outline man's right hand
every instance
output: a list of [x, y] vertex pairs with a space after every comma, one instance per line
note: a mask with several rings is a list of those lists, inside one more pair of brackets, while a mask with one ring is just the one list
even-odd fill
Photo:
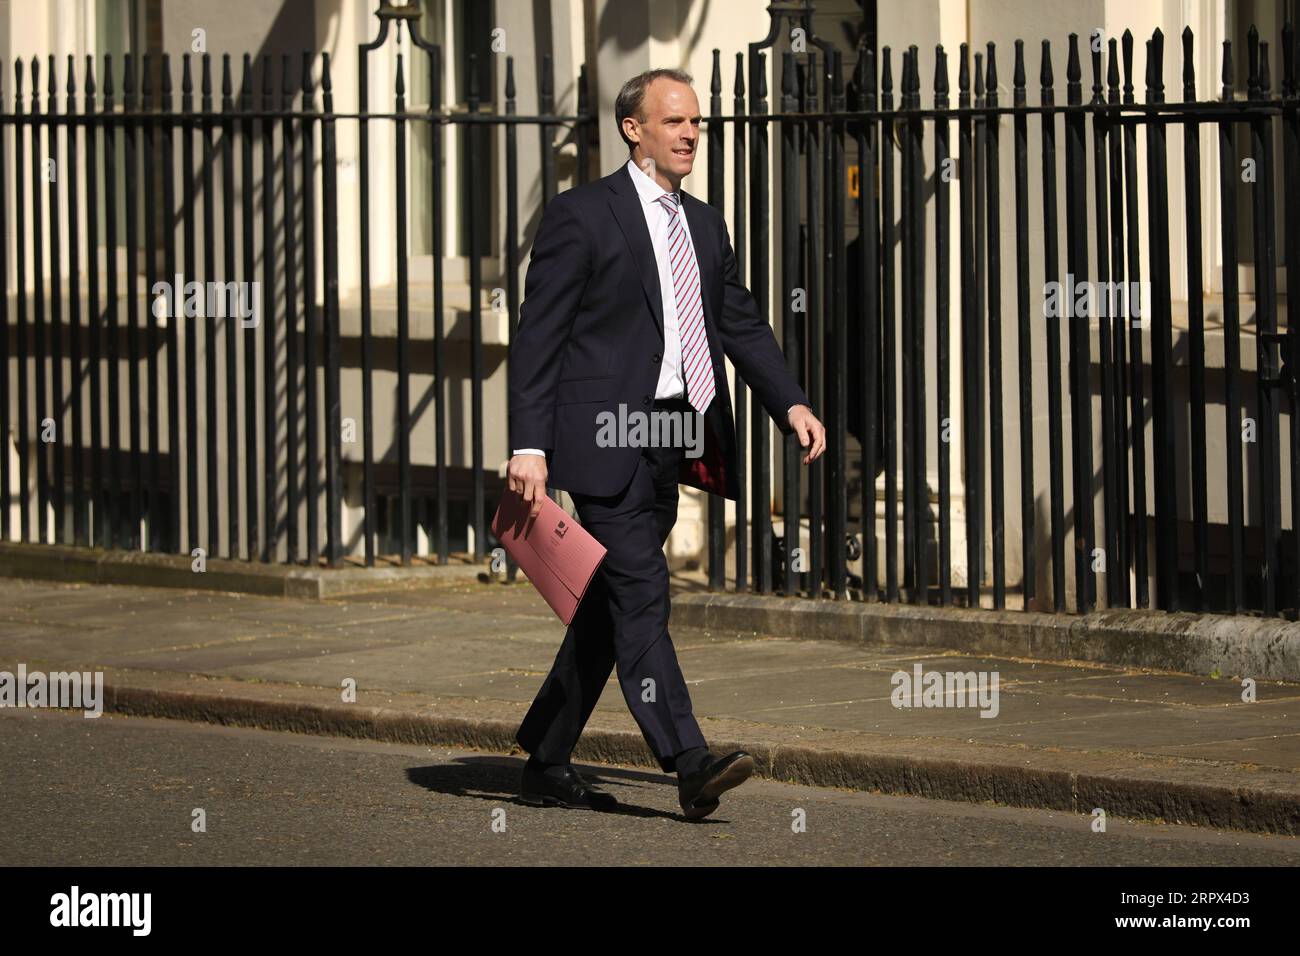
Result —
[[531, 503], [530, 515], [535, 516], [540, 512], [543, 499], [546, 495], [546, 484], [548, 474], [546, 460], [543, 455], [527, 454], [516, 454], [510, 459], [507, 470], [508, 486], [510, 490], [521, 494], [525, 502]]

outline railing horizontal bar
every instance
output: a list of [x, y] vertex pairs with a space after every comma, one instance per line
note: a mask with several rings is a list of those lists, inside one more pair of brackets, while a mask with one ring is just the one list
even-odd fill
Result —
[[[233, 116], [241, 119], [282, 119], [288, 117], [302, 119], [360, 119], [373, 120], [436, 121], [441, 124], [552, 125], [567, 123], [595, 123], [599, 118], [593, 114], [563, 115], [437, 114], [421, 111], [363, 113], [351, 112], [329, 113], [317, 111], [296, 111], [234, 110], [228, 113], [218, 111], [185, 113], [181, 112], [115, 110], [111, 113], [98, 113], [91, 116], [61, 113], [56, 115], [0, 114], [0, 125], [46, 126], [51, 125], [102, 126], [127, 122], [170, 123], [179, 126], [217, 125]], [[842, 113], [835, 116], [847, 116], [852, 114]]]
[[[1161, 115], [1176, 118], [1195, 114], [1202, 120], [1242, 119], [1261, 114], [1270, 115], [1300, 109], [1300, 100], [1269, 100], [1230, 102], [1216, 101], [1113, 105], [1015, 106], [828, 112], [708, 116], [702, 120], [707, 126], [712, 124], [826, 120], [877, 120], [892, 118], [930, 119], [996, 116], [1090, 114], [1104, 116], [1112, 123], [1126, 123], [1142, 116]], [[547, 125], [566, 123], [597, 123], [595, 114], [544, 115], [458, 114], [432, 114], [426, 111], [360, 113], [356, 112], [284, 111], [238, 110], [227, 113], [216, 111], [195, 113], [117, 110], [109, 114], [100, 113], [90, 116], [60, 113], [56, 115], [0, 114], [0, 125], [51, 125], [101, 126], [125, 121], [198, 125], [216, 124], [233, 115], [240, 118], [359, 119], [374, 120], [435, 121], [440, 124]]]
[[1132, 122], [1133, 118], [1148, 115], [1179, 117], [1195, 114], [1206, 120], [1222, 118], [1231, 119], [1263, 114], [1275, 114], [1300, 109], [1300, 101], [1275, 99], [1250, 101], [1215, 101], [1112, 105], [1085, 104], [1069, 105], [1060, 104], [1050, 107], [1032, 105], [1018, 106], [935, 108], [805, 113], [772, 113], [761, 116], [737, 116], [704, 117], [704, 124], [736, 122], [765, 123], [776, 121], [837, 120], [926, 119], [949, 119], [1035, 115], [1063, 115], [1080, 114], [1106, 116], [1111, 123]]

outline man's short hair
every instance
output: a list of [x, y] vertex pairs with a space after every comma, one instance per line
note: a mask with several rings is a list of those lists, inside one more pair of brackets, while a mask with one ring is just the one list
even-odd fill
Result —
[[635, 145], [624, 133], [622, 123], [625, 118], [632, 117], [643, 123], [646, 119], [643, 108], [646, 89], [655, 79], [664, 78], [691, 85], [693, 81], [691, 74], [679, 69], [653, 69], [641, 73], [626, 81], [619, 92], [615, 102], [615, 117], [621, 137], [631, 150]]

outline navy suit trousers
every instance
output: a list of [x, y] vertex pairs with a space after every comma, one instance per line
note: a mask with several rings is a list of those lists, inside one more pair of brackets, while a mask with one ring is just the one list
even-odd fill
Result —
[[679, 468], [684, 451], [680, 448], [643, 448], [629, 485], [616, 496], [599, 497], [571, 494], [581, 525], [609, 551], [577, 610], [550, 671], [516, 735], [520, 746], [538, 759], [550, 763], [566, 763], [615, 666], [626, 703], [664, 772], [674, 772], [676, 755], [689, 748], [707, 746], [692, 712], [690, 697], [669, 634], [668, 568], [662, 548], [677, 518]]

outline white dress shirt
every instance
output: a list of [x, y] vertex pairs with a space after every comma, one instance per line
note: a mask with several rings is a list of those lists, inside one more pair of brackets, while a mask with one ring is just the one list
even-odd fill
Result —
[[[682, 398], [685, 393], [679, 320], [669, 241], [672, 214], [658, 199], [670, 194], [629, 159], [627, 168], [638, 192], [657, 263], [663, 318], [664, 346], [655, 399]], [[678, 215], [682, 217], [686, 246], [686, 254], [695, 259], [693, 240], [685, 212], [677, 195]], [[698, 259], [695, 267], [698, 274]]]
[[[626, 167], [637, 191], [657, 262], [663, 314], [664, 348], [654, 399], [682, 398], [686, 394], [682, 369], [682, 353], [677, 304], [669, 246], [669, 234], [672, 214], [658, 200], [669, 193], [630, 159]], [[685, 211], [678, 194], [678, 213], [683, 219], [688, 255], [696, 257], [693, 241]], [[539, 448], [514, 449], [514, 454], [545, 454]]]

